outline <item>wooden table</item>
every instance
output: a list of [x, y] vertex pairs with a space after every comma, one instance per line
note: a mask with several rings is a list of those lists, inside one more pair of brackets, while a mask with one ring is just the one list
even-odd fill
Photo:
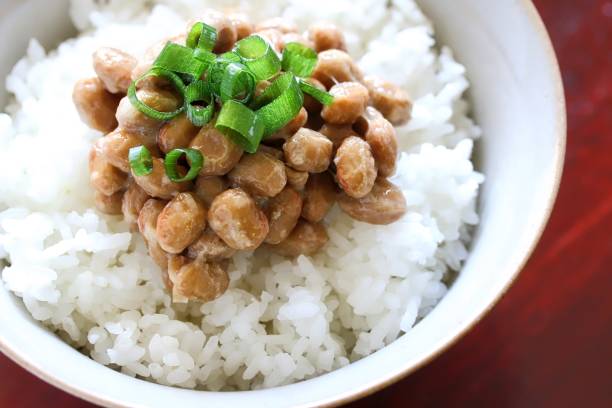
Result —
[[[612, 0], [535, 0], [550, 31], [561, 62], [568, 100], [569, 136], [565, 171], [558, 201], [550, 223], [532, 259], [508, 294], [471, 332], [435, 361], [402, 381], [374, 395], [349, 405], [353, 408], [378, 407], [432, 407], [441, 406], [464, 407], [612, 407]], [[44, 383], [0, 355], [0, 407], [85, 407], [89, 405]]]

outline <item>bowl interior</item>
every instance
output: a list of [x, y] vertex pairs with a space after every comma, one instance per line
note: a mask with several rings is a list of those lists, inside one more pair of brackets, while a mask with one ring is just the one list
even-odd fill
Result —
[[[427, 318], [391, 345], [359, 362], [321, 377], [293, 385], [268, 390], [234, 393], [217, 393], [182, 390], [152, 384], [125, 376], [97, 364], [75, 351], [31, 319], [19, 300], [0, 288], [0, 349], [38, 375], [72, 393], [104, 405], [164, 407], [180, 398], [184, 407], [201, 406], [203, 402], [209, 407], [259, 405], [278, 406], [302, 406], [321, 405], [341, 401], [377, 388], [430, 359], [472, 325], [498, 299], [515, 277], [538, 239], [552, 206], [558, 185], [564, 152], [565, 118], [563, 94], [557, 64], [546, 33], [530, 1], [500, 0], [491, 3], [475, 0], [420, 0], [420, 4], [435, 24], [439, 40], [453, 48], [459, 61], [466, 65], [470, 81], [474, 115], [485, 134], [477, 145], [478, 167], [488, 177], [480, 196], [481, 221], [466, 265], [449, 292]], [[0, 35], [11, 40], [4, 45], [0, 62], [0, 77], [5, 78], [14, 63], [24, 54], [30, 36], [36, 37], [48, 48], [75, 33], [68, 19], [68, 0], [1, 1]], [[6, 90], [0, 92], [0, 105], [6, 103]]]

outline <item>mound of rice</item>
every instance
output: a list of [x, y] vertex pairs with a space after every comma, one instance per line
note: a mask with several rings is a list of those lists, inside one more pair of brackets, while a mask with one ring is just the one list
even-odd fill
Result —
[[[483, 176], [475, 172], [470, 160], [473, 141], [481, 133], [467, 116], [468, 104], [461, 98], [468, 85], [463, 68], [446, 48], [436, 49], [431, 25], [412, 0], [343, 0], [331, 2], [322, 0], [243, 1], [155, 0], [73, 1], [71, 14], [82, 35], [63, 44], [49, 54], [33, 39], [26, 55], [15, 67], [5, 84], [15, 98], [0, 117], [0, 209], [0, 258], [4, 264], [1, 278], [6, 288], [21, 298], [32, 316], [93, 359], [129, 375], [169, 385], [212, 390], [246, 390], [291, 383], [337, 369], [384, 347], [424, 317], [446, 293], [449, 274], [459, 270], [466, 257], [471, 227], [479, 222], [474, 205]], [[404, 87], [415, 100], [413, 121], [397, 130], [403, 152], [393, 181], [401, 187], [410, 206], [407, 216], [390, 226], [374, 226], [357, 222], [335, 208], [326, 220], [331, 241], [318, 255], [290, 260], [261, 251], [237, 255], [230, 268], [231, 288], [213, 303], [172, 306], [157, 268], [147, 254], [143, 240], [118, 219], [98, 214], [92, 207], [93, 192], [88, 184], [87, 153], [98, 134], [81, 123], [70, 100], [74, 81], [93, 74], [90, 55], [99, 46], [115, 46], [138, 56], [152, 42], [181, 31], [187, 18], [210, 6], [222, 9], [239, 8], [256, 18], [284, 15], [304, 26], [322, 18], [334, 21], [346, 31], [350, 50], [366, 73], [380, 74]]]

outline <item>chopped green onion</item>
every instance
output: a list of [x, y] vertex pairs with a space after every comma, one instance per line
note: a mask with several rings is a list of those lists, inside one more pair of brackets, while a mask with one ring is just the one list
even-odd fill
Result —
[[255, 102], [255, 106], [259, 106], [264, 105], [257, 112], [264, 122], [265, 128], [265, 136], [269, 136], [283, 127], [293, 119], [299, 112], [303, 104], [303, 94], [297, 81], [294, 75], [290, 73], [284, 73], [273, 82]]
[[300, 43], [293, 42], [285, 45], [282, 57], [282, 69], [286, 72], [291, 72], [296, 76], [305, 78], [310, 77], [317, 63], [317, 53], [312, 49]]
[[234, 47], [234, 51], [242, 58], [243, 62], [253, 73], [257, 80], [266, 80], [276, 75], [281, 69], [281, 62], [278, 56], [269, 43], [261, 37], [257, 35], [252, 35], [237, 42]]
[[189, 76], [189, 81], [199, 79], [210, 64], [203, 60], [194, 57], [194, 53], [192, 49], [173, 43], [168, 42], [153, 64], [153, 67], [161, 68], [179, 74], [183, 74]]
[[[179, 149], [175, 149], [169, 152], [166, 156], [164, 162], [166, 173], [169, 179], [175, 183], [179, 183], [192, 180], [196, 178], [204, 163], [204, 158], [202, 154], [199, 150], [191, 148], [181, 148]], [[177, 162], [184, 153], [190, 166], [189, 170], [185, 176], [181, 177], [178, 171]]]
[[208, 25], [202, 22], [196, 22], [192, 27], [188, 35], [186, 42], [187, 47], [194, 49], [198, 48], [199, 49], [208, 51], [212, 51], [216, 43], [217, 39], [217, 31], [215, 28]]
[[173, 72], [163, 68], [158, 67], [154, 67], [131, 84], [127, 94], [130, 101], [135, 108], [145, 115], [159, 121], [166, 121], [172, 119], [184, 111], [184, 106], [182, 106], [176, 110], [171, 112], [163, 112], [155, 110], [138, 99], [136, 87], [140, 81], [149, 77], [161, 77], [170, 81], [181, 95], [184, 95], [185, 91], [185, 86], [181, 78]]
[[261, 141], [264, 131], [264, 124], [259, 115], [241, 103], [229, 99], [222, 107], [217, 119], [215, 127], [242, 148], [249, 153], [255, 153]]
[[203, 126], [210, 121], [214, 113], [215, 104], [208, 83], [201, 80], [196, 80], [189, 85], [185, 90], [184, 101], [187, 116], [193, 125], [199, 127]]
[[319, 89], [309, 83], [305, 80], [299, 78], [299, 84], [302, 91], [307, 94], [311, 96], [324, 105], [328, 106], [333, 103], [334, 97], [329, 93], [325, 91]]
[[129, 149], [128, 156], [130, 166], [135, 176], [145, 176], [149, 174], [153, 171], [153, 165], [152, 156], [150, 152], [146, 147], [141, 145]]
[[198, 60], [199, 60], [203, 63], [204, 63], [207, 68], [214, 62], [217, 57], [217, 55], [210, 51], [205, 50], [197, 48], [193, 52], [193, 57]]
[[219, 55], [209, 67], [207, 73], [206, 79], [210, 86], [211, 91], [213, 95], [220, 97], [220, 93], [221, 83], [225, 74], [225, 71], [228, 65], [232, 63], [239, 63], [241, 60], [240, 56], [233, 52], [230, 52]]
[[239, 63], [230, 63], [226, 68], [221, 81], [219, 95], [222, 102], [226, 102], [229, 100], [233, 100], [245, 104], [249, 102], [255, 91], [256, 81], [254, 76], [247, 67]]

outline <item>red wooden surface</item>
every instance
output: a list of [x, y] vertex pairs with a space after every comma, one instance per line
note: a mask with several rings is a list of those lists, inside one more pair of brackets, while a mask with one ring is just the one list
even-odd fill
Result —
[[[535, 0], [549, 29], [561, 63], [568, 101], [569, 135], [565, 171], [558, 201], [549, 225], [532, 259], [508, 294], [470, 333], [432, 363], [400, 382], [370, 397], [351, 404], [350, 408], [423, 406], [510, 407], [612, 407], [612, 233], [612, 52], [612, 0]], [[89, 405], [42, 382], [0, 355], [0, 407], [85, 407]]]

